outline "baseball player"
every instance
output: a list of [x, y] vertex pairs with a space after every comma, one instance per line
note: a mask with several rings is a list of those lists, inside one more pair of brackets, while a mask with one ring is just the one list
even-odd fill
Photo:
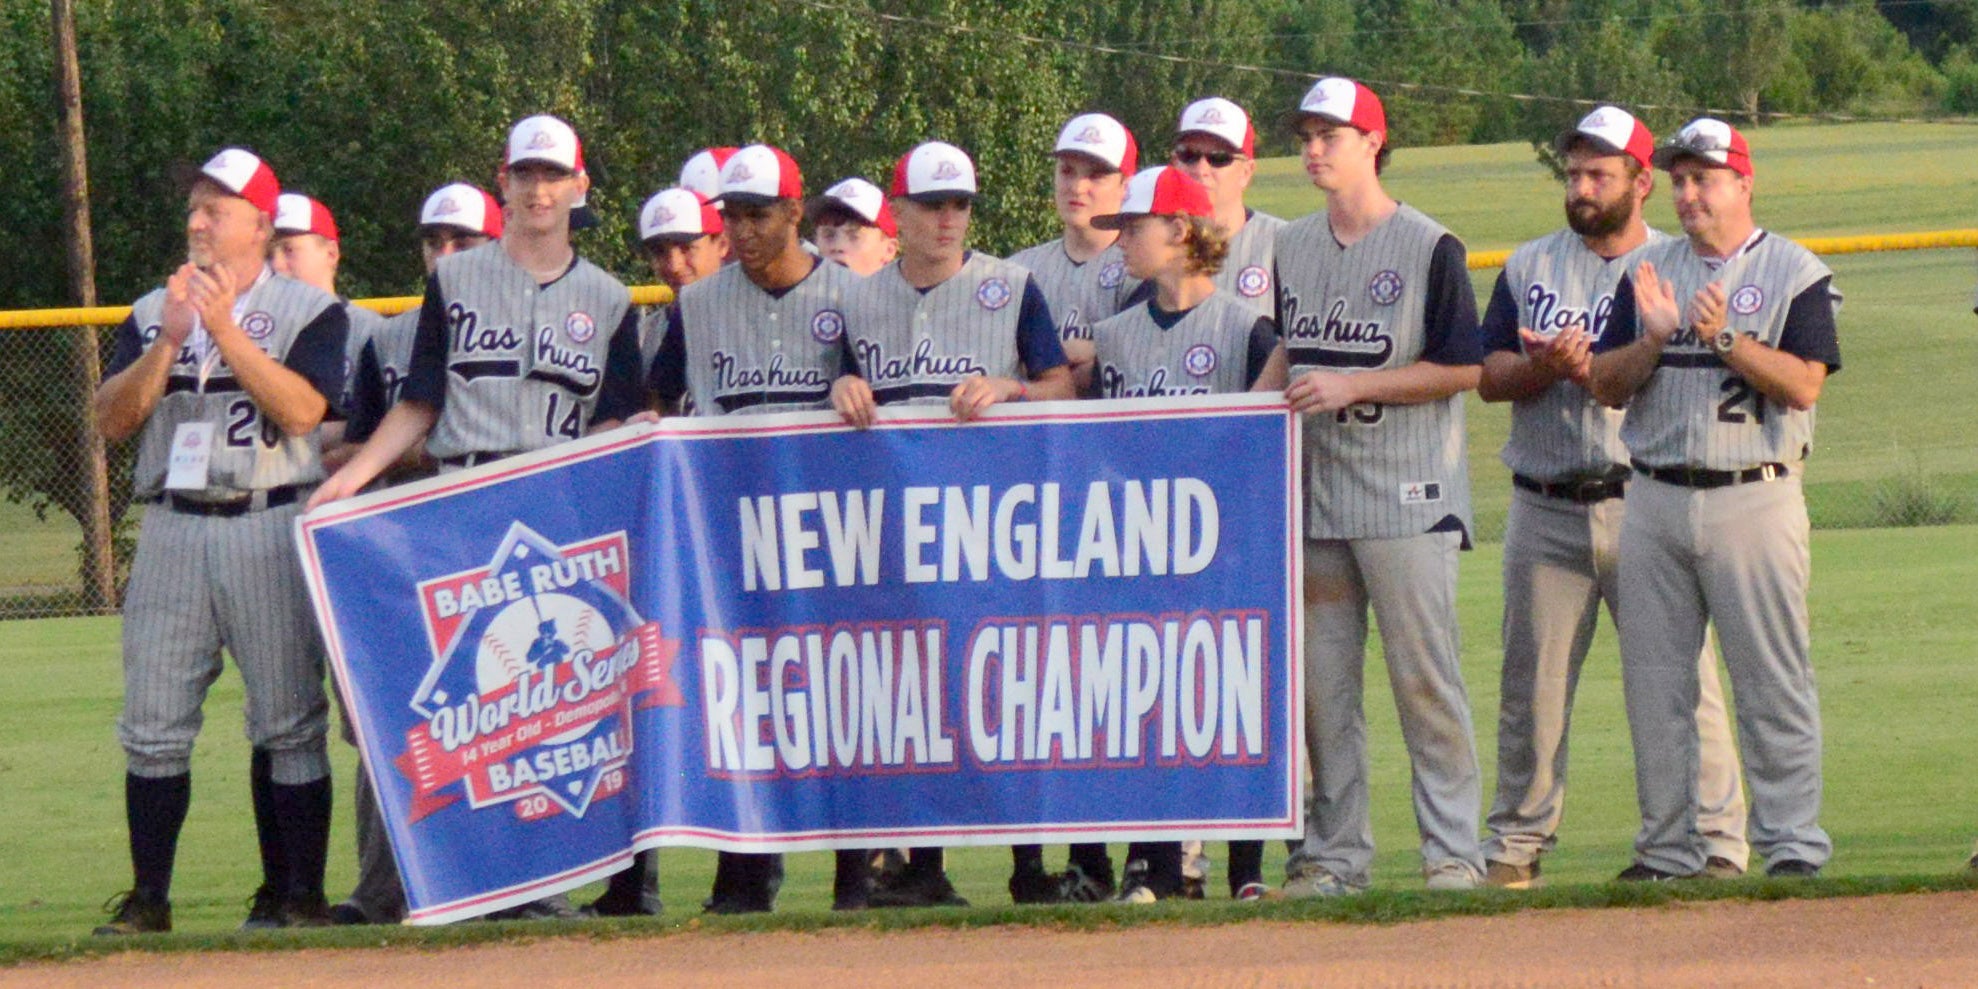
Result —
[[[676, 293], [686, 285], [715, 273], [730, 259], [730, 248], [719, 210], [703, 194], [680, 186], [655, 193], [642, 207], [639, 216], [639, 237], [654, 276]], [[641, 367], [649, 367], [657, 353], [664, 324], [662, 307], [653, 307], [641, 318]]]
[[872, 275], [898, 256], [898, 227], [885, 196], [879, 188], [863, 178], [851, 177], [836, 183], [809, 204], [806, 211], [820, 256], [843, 265], [862, 277]]
[[[507, 211], [500, 240], [440, 259], [428, 280], [409, 370], [398, 397], [359, 451], [315, 493], [310, 508], [357, 493], [422, 441], [442, 472], [479, 465], [612, 427], [638, 410], [641, 396], [637, 320], [625, 285], [574, 253], [570, 240], [571, 211], [590, 186], [577, 136], [567, 123], [548, 115], [521, 120], [510, 132], [500, 183]], [[567, 899], [560, 894], [494, 915], [502, 919], [571, 915]]]
[[1286, 399], [1304, 421], [1307, 496], [1305, 690], [1314, 797], [1303, 844], [1287, 864], [1287, 897], [1339, 896], [1367, 889], [1374, 850], [1368, 812], [1366, 744], [1362, 695], [1369, 606], [1377, 620], [1413, 774], [1413, 791], [1426, 883], [1433, 890], [1474, 888], [1484, 874], [1477, 836], [1480, 782], [1467, 698], [1459, 667], [1455, 598], [1458, 552], [1467, 547], [1470, 513], [1462, 394], [1480, 379], [1476, 311], [1462, 244], [1435, 221], [1389, 197], [1378, 178], [1390, 150], [1384, 111], [1375, 93], [1350, 79], [1328, 77], [1312, 86], [1292, 115], [1307, 174], [1326, 197], [1326, 208], [1285, 227], [1277, 237], [1278, 306], [1292, 370]]
[[[890, 192], [900, 238], [900, 258], [846, 291], [848, 366], [831, 390], [831, 404], [847, 421], [862, 428], [871, 423], [878, 404], [943, 404], [962, 422], [998, 402], [1073, 398], [1072, 380], [1048, 304], [1027, 269], [965, 248], [977, 185], [973, 161], [960, 148], [941, 142], [924, 142], [897, 162]], [[872, 906], [966, 905], [947, 878], [940, 847], [911, 848], [907, 866], [896, 875], [885, 875], [870, 897]]]
[[[341, 447], [325, 450], [325, 463], [339, 466], [359, 449], [391, 406], [409, 371], [420, 309], [413, 309], [381, 321], [361, 340], [354, 331], [346, 350], [352, 361], [352, 380], [348, 386], [349, 418]], [[348, 897], [330, 908], [330, 918], [338, 925], [395, 924], [402, 920], [408, 908], [386, 827], [360, 753], [354, 800], [357, 881]], [[418, 227], [425, 276], [431, 276], [440, 258], [484, 244], [501, 234], [502, 210], [491, 195], [473, 185], [454, 183], [435, 190], [422, 202]], [[435, 469], [419, 444], [373, 484], [396, 483], [431, 476]], [[353, 747], [357, 740], [346, 709], [343, 737]]]
[[1190, 104], [1181, 115], [1169, 163], [1194, 178], [1209, 191], [1216, 210], [1216, 222], [1230, 234], [1230, 253], [1215, 283], [1253, 305], [1261, 315], [1274, 315], [1275, 303], [1273, 279], [1276, 235], [1286, 224], [1282, 219], [1246, 207], [1243, 200], [1255, 173], [1255, 130], [1245, 109], [1222, 97], [1207, 97]]
[[[1053, 202], [1065, 230], [1060, 238], [1017, 252], [1009, 261], [1027, 269], [1059, 322], [1058, 331], [1077, 390], [1086, 392], [1092, 375], [1092, 325], [1119, 312], [1139, 282], [1127, 277], [1116, 230], [1095, 228], [1093, 217], [1118, 214], [1127, 181], [1138, 168], [1138, 148], [1132, 134], [1114, 118], [1100, 112], [1076, 115], [1062, 127], [1053, 149]], [[1069, 865], [1063, 874], [1051, 875], [1045, 868], [1042, 845], [1020, 845], [1012, 847], [1013, 871], [1007, 887], [1016, 903], [1092, 902], [1109, 898], [1115, 889], [1114, 869], [1104, 843], [1072, 844]]]
[[[803, 250], [798, 237], [803, 211], [801, 170], [785, 151], [766, 145], [738, 149], [722, 166], [718, 202], [737, 263], [683, 287], [675, 304], [666, 309], [662, 342], [651, 370], [651, 385], [665, 408], [682, 408], [697, 416], [823, 409], [844, 366], [845, 292], [859, 277], [842, 265], [825, 262]], [[726, 914], [771, 911], [784, 874], [781, 855], [720, 853], [714, 887], [704, 907], [710, 913]], [[838, 851], [833, 909], [864, 909], [871, 891], [866, 852], [856, 850]]]
[[[1286, 382], [1286, 357], [1273, 321], [1227, 291], [1216, 288], [1213, 278], [1227, 253], [1228, 240], [1214, 220], [1211, 199], [1202, 185], [1178, 170], [1163, 165], [1139, 173], [1129, 182], [1119, 212], [1092, 217], [1094, 227], [1119, 231], [1118, 245], [1128, 274], [1153, 286], [1147, 301], [1098, 322], [1092, 330], [1096, 359], [1090, 394], [1107, 398], [1217, 393], [1246, 390], [1281, 390]], [[1146, 903], [1188, 894], [1183, 873], [1183, 842], [1136, 842], [1130, 845], [1117, 899], [1123, 902]], [[1233, 893], [1263, 894], [1260, 861], [1255, 875], [1232, 876]]]
[[323, 887], [330, 815], [323, 658], [290, 532], [303, 495], [323, 476], [316, 429], [342, 392], [347, 314], [334, 295], [273, 272], [266, 264], [280, 189], [271, 167], [249, 151], [229, 147], [204, 164], [187, 197], [187, 260], [157, 289], [135, 302], [94, 400], [100, 430], [111, 442], [139, 436], [133, 496], [147, 504], [123, 611], [124, 706], [117, 732], [127, 757], [125, 796], [134, 883], [96, 934], [119, 935], [171, 929], [169, 893], [177, 841], [190, 802], [190, 757], [206, 692], [221, 671], [221, 649], [233, 657], [247, 692], [245, 715], [264, 874], [250, 906], [247, 928], [327, 924]]
[[1633, 273], [1618, 283], [1610, 325], [1594, 347], [1590, 382], [1598, 400], [1626, 408], [1621, 434], [1634, 468], [1621, 535], [1620, 644], [1642, 822], [1625, 880], [1659, 880], [1700, 874], [1710, 853], [1698, 834], [1698, 652], [1712, 623], [1731, 679], [1750, 799], [1749, 837], [1771, 876], [1815, 876], [1831, 854], [1831, 840], [1817, 822], [1821, 795], [1821, 726], [1810, 656], [1806, 596], [1811, 554], [1801, 476], [1814, 434], [1814, 406], [1827, 376], [1841, 366], [1835, 321], [1840, 300], [1829, 270], [1806, 249], [1756, 226], [1752, 215], [1753, 165], [1744, 137], [1722, 121], [1699, 117], [1653, 154], [1653, 163], [1669, 172], [1676, 213], [1687, 236], [1645, 248]]
[[[335, 283], [340, 263], [340, 239], [332, 212], [320, 202], [300, 193], [284, 193], [279, 196], [269, 260], [274, 271], [336, 295]], [[349, 326], [346, 345], [347, 366], [346, 389], [338, 404], [344, 415], [350, 412], [357, 356], [363, 344], [386, 318], [371, 310], [344, 300]], [[342, 446], [346, 423], [340, 419], [322, 424], [321, 446], [326, 467], [335, 467], [331, 452]]]
[[[1504, 543], [1503, 646], [1496, 797], [1486, 821], [1486, 883], [1517, 890], [1542, 884], [1540, 856], [1553, 848], [1563, 812], [1567, 762], [1567, 731], [1576, 687], [1602, 602], [1616, 618], [1619, 537], [1628, 467], [1619, 436], [1621, 412], [1595, 401], [1585, 388], [1592, 341], [1606, 328], [1615, 285], [1640, 247], [1668, 239], [1642, 222], [1641, 207], [1653, 188], [1652, 135], [1635, 117], [1614, 106], [1596, 108], [1554, 143], [1565, 165], [1567, 228], [1523, 245], [1512, 256], [1498, 279], [1480, 329], [1485, 355], [1479, 392], [1486, 401], [1512, 401], [1512, 424], [1502, 458], [1513, 473], [1514, 487]], [[1699, 830], [1707, 850], [1706, 874], [1724, 879], [1742, 874], [1749, 851], [1744, 839], [1744, 799], [1713, 651], [1706, 644], [1699, 656]]]
[[1117, 233], [1093, 227], [1091, 218], [1117, 212], [1127, 183], [1138, 167], [1138, 146], [1132, 134], [1118, 120], [1099, 112], [1073, 117], [1061, 130], [1053, 150], [1053, 203], [1065, 229], [1061, 238], [1017, 252], [1010, 260], [1030, 270], [1060, 323], [1060, 334], [1076, 383], [1082, 392], [1090, 378], [1092, 356], [1091, 325], [1122, 310], [1139, 283], [1127, 277], [1117, 244]]

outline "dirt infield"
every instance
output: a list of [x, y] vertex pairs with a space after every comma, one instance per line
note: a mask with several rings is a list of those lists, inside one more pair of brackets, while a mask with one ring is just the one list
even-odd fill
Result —
[[1511, 916], [1453, 919], [1379, 927], [1261, 921], [1227, 926], [1152, 925], [1096, 932], [1010, 927], [974, 930], [736, 934], [691, 933], [600, 941], [561, 939], [474, 947], [165, 955], [131, 953], [83, 962], [0, 970], [0, 986], [249, 987], [508, 985], [593, 988], [602, 985], [745, 985], [754, 989], [785, 987], [994, 985], [1291, 986], [1317, 985], [1492, 987], [1742, 986], [1946, 986], [1978, 984], [1978, 892], [1756, 903], [1709, 902], [1640, 909], [1531, 911]]

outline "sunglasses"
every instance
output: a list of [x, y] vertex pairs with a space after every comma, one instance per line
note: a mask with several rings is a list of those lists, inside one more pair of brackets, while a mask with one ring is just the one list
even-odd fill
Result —
[[1238, 154], [1226, 151], [1210, 151], [1206, 152], [1185, 148], [1177, 148], [1172, 151], [1172, 157], [1178, 163], [1184, 165], [1193, 165], [1204, 160], [1213, 168], [1226, 168], [1242, 157]]

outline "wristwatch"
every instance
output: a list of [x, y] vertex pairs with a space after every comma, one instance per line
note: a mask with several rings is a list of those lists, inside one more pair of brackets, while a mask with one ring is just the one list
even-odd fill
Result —
[[1727, 357], [1737, 341], [1738, 335], [1736, 331], [1726, 327], [1708, 339], [1707, 345], [1714, 354], [1721, 358]]

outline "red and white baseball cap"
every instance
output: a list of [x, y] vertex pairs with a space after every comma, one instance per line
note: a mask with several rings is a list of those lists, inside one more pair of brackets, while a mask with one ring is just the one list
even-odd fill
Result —
[[1157, 166], [1138, 173], [1128, 182], [1124, 200], [1118, 213], [1093, 217], [1091, 222], [1094, 227], [1101, 229], [1119, 229], [1134, 218], [1151, 215], [1166, 216], [1181, 215], [1206, 218], [1213, 217], [1213, 206], [1206, 188], [1186, 173], [1168, 166]]
[[1110, 169], [1131, 177], [1138, 168], [1138, 144], [1129, 130], [1115, 118], [1102, 113], [1088, 113], [1072, 118], [1061, 130], [1054, 149], [1054, 155], [1077, 154], [1094, 160]]
[[546, 162], [576, 174], [585, 171], [581, 144], [573, 128], [563, 120], [549, 115], [538, 115], [526, 118], [515, 125], [509, 135], [505, 163], [510, 167], [525, 162]]
[[836, 183], [811, 202], [807, 211], [812, 222], [816, 222], [820, 214], [834, 210], [850, 214], [855, 218], [876, 227], [888, 237], [897, 237], [899, 230], [886, 197], [877, 186], [862, 178], [852, 177]]
[[1364, 133], [1386, 133], [1387, 129], [1383, 105], [1379, 97], [1363, 84], [1343, 77], [1327, 77], [1319, 80], [1310, 87], [1291, 116], [1293, 121], [1309, 117], [1317, 117], [1339, 124], [1350, 126]]
[[683, 242], [696, 240], [703, 236], [720, 233], [724, 228], [719, 211], [704, 197], [694, 190], [676, 187], [659, 192], [648, 199], [641, 210], [639, 221], [639, 238], [643, 243], [658, 240]]
[[200, 174], [234, 195], [246, 200], [272, 219], [277, 214], [280, 191], [279, 183], [271, 167], [254, 153], [237, 147], [230, 147], [220, 151], [202, 166]]
[[679, 174], [678, 185], [699, 193], [710, 201], [720, 195], [720, 172], [722, 167], [739, 148], [730, 146], [703, 149], [686, 160]]
[[339, 241], [339, 235], [332, 213], [324, 204], [305, 195], [296, 193], [282, 193], [278, 199], [278, 205], [273, 225], [277, 234], [285, 235], [298, 234], [315, 234], [331, 241]]
[[978, 192], [974, 164], [966, 153], [954, 145], [938, 141], [920, 144], [897, 161], [889, 195], [903, 197], [918, 202], [932, 202], [957, 199], [972, 199]]
[[781, 149], [766, 144], [754, 144], [737, 150], [721, 167], [719, 175], [719, 193], [712, 199], [718, 203], [762, 204], [784, 199], [799, 199], [803, 196], [800, 170], [795, 161]]
[[1574, 128], [1559, 134], [1554, 143], [1554, 150], [1563, 155], [1577, 142], [1586, 141], [1606, 154], [1630, 156], [1645, 168], [1650, 165], [1654, 147], [1653, 135], [1648, 128], [1629, 112], [1610, 105], [1603, 105], [1584, 116]]
[[1745, 177], [1753, 176], [1753, 168], [1747, 143], [1743, 135], [1726, 122], [1703, 116], [1686, 124], [1670, 142], [1656, 149], [1652, 156], [1652, 162], [1658, 168], [1669, 169], [1676, 161], [1686, 157], [1698, 158], [1714, 166], [1729, 169]]
[[1181, 114], [1177, 137], [1200, 134], [1216, 138], [1247, 157], [1254, 157], [1255, 145], [1255, 130], [1246, 111], [1230, 100], [1219, 97], [1209, 97], [1192, 102]]
[[452, 183], [436, 190], [427, 197], [421, 209], [419, 228], [451, 227], [499, 239], [503, 230], [503, 214], [501, 206], [490, 193], [468, 183]]

